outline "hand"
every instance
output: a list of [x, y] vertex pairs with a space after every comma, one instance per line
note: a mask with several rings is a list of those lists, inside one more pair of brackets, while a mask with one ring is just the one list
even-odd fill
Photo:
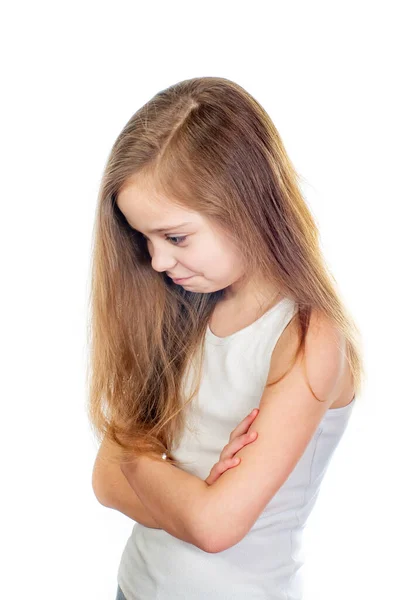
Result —
[[239, 464], [241, 459], [234, 456], [239, 450], [247, 444], [256, 440], [257, 436], [257, 432], [252, 431], [247, 433], [250, 426], [254, 421], [259, 412], [259, 409], [255, 409], [234, 429], [230, 435], [229, 442], [223, 449], [220, 455], [219, 460], [212, 468], [208, 477], [204, 480], [208, 485], [212, 485], [225, 471]]

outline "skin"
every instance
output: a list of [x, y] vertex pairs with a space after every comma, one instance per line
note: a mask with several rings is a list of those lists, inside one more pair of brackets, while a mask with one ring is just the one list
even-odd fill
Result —
[[[197, 212], [183, 208], [173, 203], [167, 198], [156, 193], [153, 188], [136, 178], [128, 180], [119, 193], [117, 201], [118, 206], [132, 228], [140, 232], [146, 237], [148, 250], [152, 260], [152, 268], [159, 272], [165, 272], [173, 279], [194, 276], [189, 281], [177, 284], [192, 292], [207, 293], [225, 289], [224, 305], [233, 313], [246, 312], [258, 308], [260, 303], [268, 305], [279, 293], [269, 282], [260, 283], [252, 278], [247, 277], [241, 258], [231, 240], [208, 219]], [[151, 229], [167, 227], [165, 232], [151, 232]], [[186, 222], [191, 224], [180, 227], [175, 226]]]

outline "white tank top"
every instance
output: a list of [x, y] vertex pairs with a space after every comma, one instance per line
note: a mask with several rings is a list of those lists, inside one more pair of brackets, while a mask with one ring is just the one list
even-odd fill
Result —
[[[316, 501], [322, 480], [335, 450], [345, 430], [354, 405], [355, 398], [349, 405], [327, 411], [296, 467], [268, 504], [245, 538], [232, 547], [218, 553], [208, 553], [191, 544], [178, 539], [163, 530], [148, 528], [136, 522], [122, 554], [117, 580], [127, 600], [302, 600], [304, 554], [302, 546], [302, 536], [305, 525]], [[231, 431], [259, 404], [268, 375], [271, 355], [279, 337], [296, 312], [296, 303], [288, 298], [284, 298], [248, 327], [221, 339], [207, 327], [203, 374], [199, 392], [186, 409], [187, 427], [178, 448], [173, 448], [176, 458], [184, 462], [183, 469], [205, 480], [227, 442]]]

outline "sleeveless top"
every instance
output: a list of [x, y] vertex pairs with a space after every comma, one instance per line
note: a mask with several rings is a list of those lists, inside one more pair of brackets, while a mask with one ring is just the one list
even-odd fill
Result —
[[[135, 523], [123, 551], [118, 571], [117, 580], [127, 600], [282, 600], [301, 600], [303, 592], [303, 577], [304, 553], [302, 545], [303, 530], [318, 496], [320, 486], [333, 454], [347, 426], [355, 400], [346, 406], [328, 410], [293, 471], [268, 504], [244, 539], [232, 547], [217, 553], [208, 553], [159, 529], [154, 529]], [[205, 480], [227, 442], [231, 432], [259, 403], [267, 380], [272, 352], [281, 334], [296, 312], [296, 303], [286, 296], [250, 325], [224, 338], [217, 337], [207, 326], [203, 372], [199, 392], [185, 410], [187, 426], [178, 447], [173, 450], [177, 459], [184, 462], [183, 469]]]

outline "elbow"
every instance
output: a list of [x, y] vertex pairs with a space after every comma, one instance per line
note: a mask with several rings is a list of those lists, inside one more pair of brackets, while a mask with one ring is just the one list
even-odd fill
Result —
[[196, 521], [193, 525], [192, 530], [192, 534], [193, 544], [201, 550], [207, 553], [213, 553], [218, 551], [216, 541], [217, 534], [212, 526], [212, 520], [208, 519], [208, 513], [203, 505], [201, 508], [197, 505], [197, 509], [194, 513]]
[[204, 533], [200, 538], [201, 543], [199, 546], [202, 550], [208, 553], [217, 553], [222, 552], [232, 547], [238, 543], [244, 538], [246, 534], [243, 529], [239, 529], [220, 519], [209, 520], [209, 525]]
[[92, 489], [95, 497], [100, 504], [106, 507], [108, 507], [108, 503], [109, 504], [103, 493], [94, 485], [92, 485]]
[[93, 491], [96, 498], [99, 503], [103, 506], [109, 508], [111, 508], [110, 504], [107, 498], [101, 494], [99, 493], [93, 488]]
[[108, 496], [105, 493], [104, 487], [99, 479], [95, 470], [93, 470], [92, 479], [91, 483], [93, 492], [98, 502], [105, 507], [110, 507]]
[[208, 496], [207, 501], [200, 506], [197, 505], [195, 513], [197, 517], [195, 525], [195, 538], [197, 547], [207, 553], [219, 553], [233, 546], [236, 542], [232, 541], [231, 538], [235, 531], [229, 531], [228, 523], [225, 519], [225, 508], [219, 511], [219, 505], [215, 503], [215, 498], [212, 496]]
[[223, 548], [213, 545], [209, 545], [211, 546], [203, 546], [201, 549], [205, 552], [213, 554], [213, 553], [217, 553], [221, 552], [227, 548]]
[[201, 548], [204, 552], [211, 553], [217, 553], [221, 552], [229, 548], [234, 544], [224, 543], [223, 543], [219, 540], [209, 538], [204, 540], [203, 540], [201, 544]]
[[213, 490], [210, 486], [207, 491], [207, 496], [197, 505], [192, 513], [196, 516], [196, 521], [194, 527], [196, 546], [207, 553], [219, 553], [232, 547], [245, 537], [247, 530], [242, 526], [237, 528], [237, 522], [240, 522], [236, 515], [228, 514], [225, 504], [219, 502], [219, 498], [213, 494]]
[[210, 521], [208, 527], [202, 527], [200, 534], [196, 536], [197, 543], [196, 545], [202, 550], [207, 553], [218, 553], [223, 551], [231, 547], [235, 543], [232, 543], [223, 536], [217, 525], [215, 527], [215, 521]]
[[187, 517], [191, 525], [192, 543], [201, 550], [207, 553], [214, 553], [216, 551], [216, 546], [215, 539], [218, 533], [212, 526], [214, 522], [212, 506], [209, 496], [209, 492], [207, 488], [205, 495], [200, 496], [194, 506], [191, 504], [190, 511], [190, 516]]
[[207, 553], [213, 553], [217, 552], [217, 550], [214, 542], [209, 535], [203, 535], [197, 542], [197, 547], [201, 549], [203, 551]]

